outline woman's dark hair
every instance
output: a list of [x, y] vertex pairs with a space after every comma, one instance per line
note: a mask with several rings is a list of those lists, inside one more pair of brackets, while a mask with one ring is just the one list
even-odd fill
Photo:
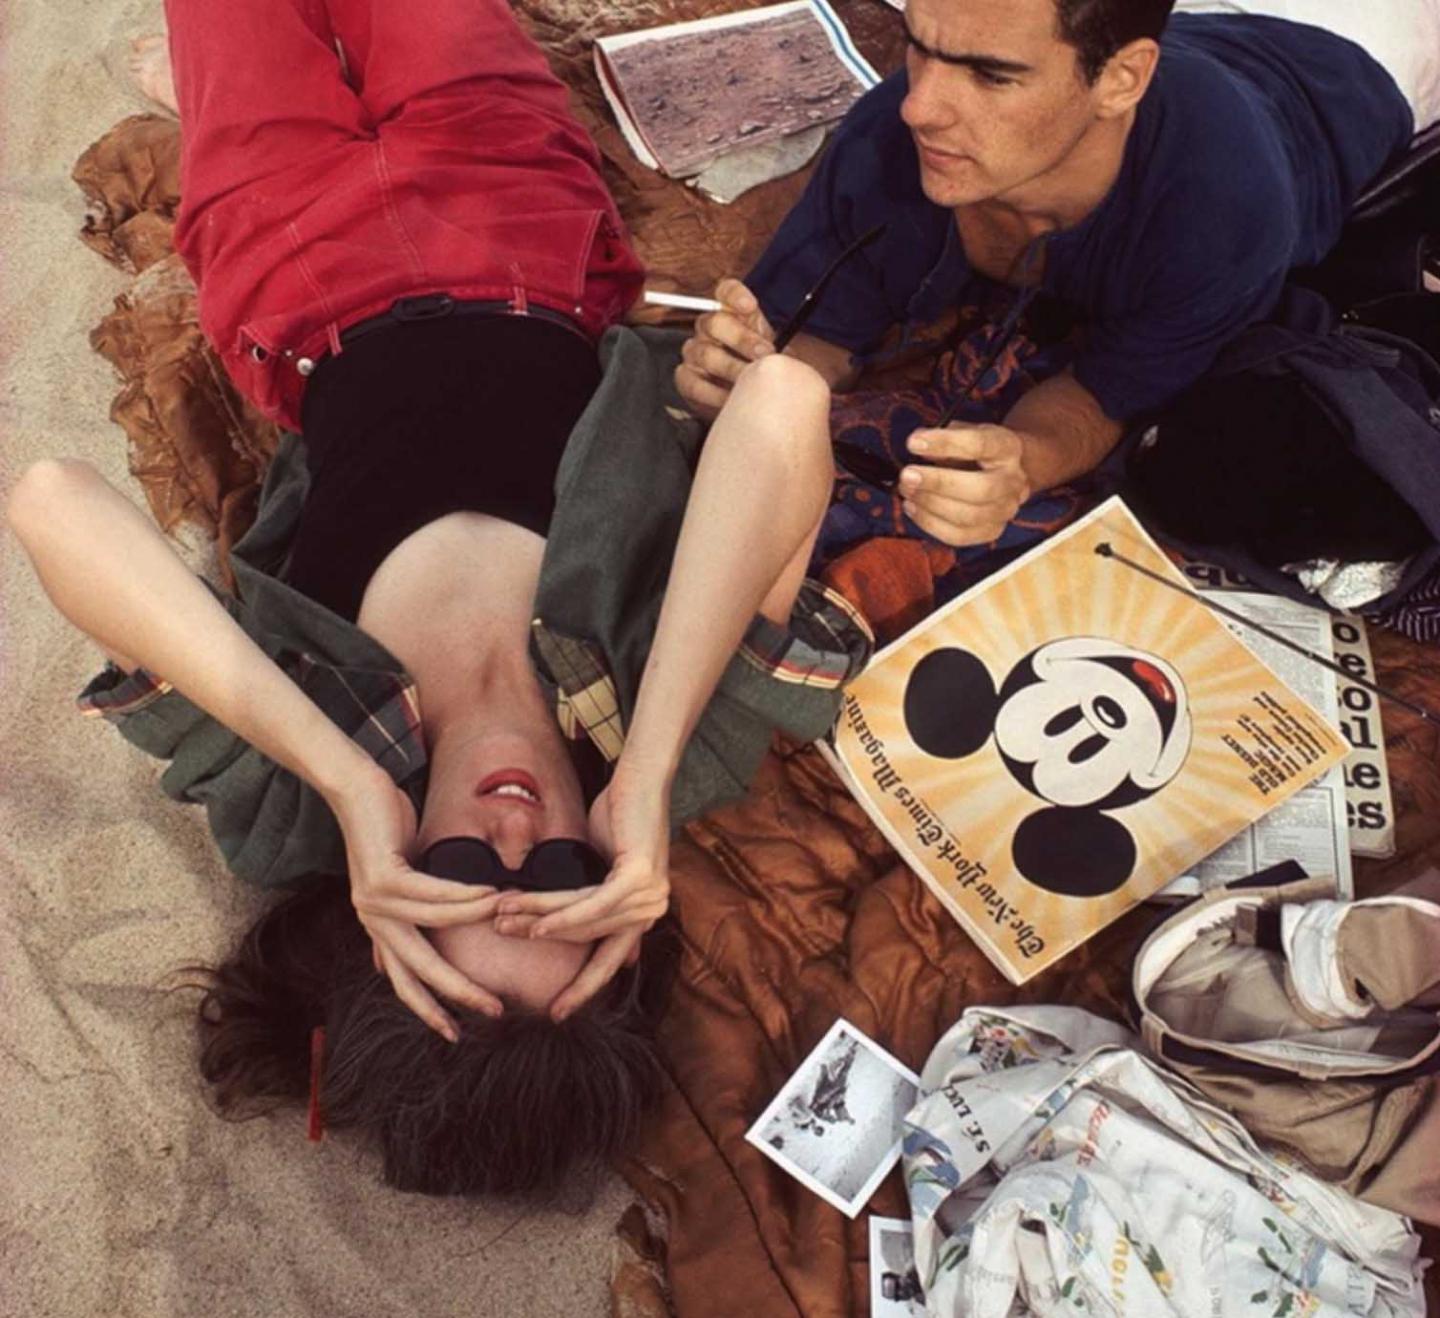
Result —
[[385, 1182], [399, 1189], [432, 1194], [530, 1193], [547, 1196], [627, 1151], [662, 1091], [663, 1075], [653, 1039], [672, 973], [676, 940], [663, 924], [646, 936], [638, 966], [621, 972], [597, 997], [557, 1026], [546, 1016], [510, 1004], [500, 1020], [452, 1007], [461, 1038], [452, 1046], [412, 1014], [372, 965], [369, 939], [354, 915], [344, 881], [328, 880], [282, 900], [258, 919], [227, 962], [197, 969], [202, 1070], [222, 1115], [241, 1120], [308, 1096], [311, 1029], [326, 1029], [321, 1105], [329, 1128], [356, 1128], [381, 1148]]
[[1141, 38], [1159, 39], [1173, 8], [1174, 0], [1056, 0], [1061, 40], [1076, 48], [1082, 73], [1088, 83], [1093, 83], [1114, 54], [1127, 44]]

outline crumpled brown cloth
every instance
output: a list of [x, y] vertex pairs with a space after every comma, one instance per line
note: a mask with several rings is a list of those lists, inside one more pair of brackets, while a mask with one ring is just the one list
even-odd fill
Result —
[[125, 119], [83, 155], [72, 173], [90, 203], [81, 239], [136, 279], [90, 336], [92, 346], [114, 365], [124, 383], [109, 412], [130, 438], [130, 469], [141, 483], [156, 521], [167, 532], [188, 521], [215, 536], [225, 582], [229, 586], [228, 549], [253, 521], [260, 479], [278, 441], [277, 431], [236, 392], [198, 326], [194, 285], [173, 247], [172, 234], [179, 179], [179, 131], [175, 121], [147, 114]]
[[[850, 1222], [744, 1142], [744, 1132], [838, 1015], [843, 1015], [918, 1071], [938, 1036], [972, 1003], [1061, 1000], [1113, 1016], [1120, 1013], [1130, 950], [1152, 917], [1143, 909], [1106, 931], [1067, 960], [1063, 970], [1017, 990], [1007, 984], [927, 890], [904, 868], [813, 749], [773, 755], [746, 800], [690, 827], [672, 852], [672, 884], [684, 951], [673, 1003], [662, 1028], [662, 1043], [674, 1083], [665, 1110], [625, 1173], [647, 1199], [663, 1208], [668, 1220], [668, 1274], [675, 1312], [682, 1315], [840, 1315], [864, 1311], [867, 1282], [866, 1217]], [[884, 1184], [869, 1210], [892, 1216], [908, 1215], [898, 1172]]]
[[[690, 828], [671, 856], [675, 909], [685, 945], [680, 978], [661, 1036], [674, 1085], [662, 1114], [626, 1175], [648, 1200], [663, 1208], [668, 1222], [668, 1276], [674, 1312], [689, 1318], [751, 1314], [777, 1318], [865, 1313], [868, 1281], [865, 1214], [851, 1223], [745, 1143], [744, 1132], [836, 1017], [843, 1014], [918, 1071], [937, 1038], [969, 1004], [1052, 1001], [1120, 1018], [1133, 952], [1157, 915], [1143, 906], [1073, 953], [1051, 972], [1017, 990], [1002, 979], [925, 888], [901, 866], [814, 750], [770, 757], [748, 799]], [[1404, 718], [1392, 721], [1392, 764], [1408, 806], [1421, 794], [1433, 804], [1429, 816], [1407, 807], [1399, 820], [1400, 860], [1358, 863], [1357, 887], [1363, 896], [1387, 891], [1437, 857], [1435, 737]], [[867, 1211], [906, 1216], [904, 1189], [892, 1174]], [[1432, 1271], [1427, 1292], [1432, 1311], [1440, 1314], [1440, 1290]], [[1440, 1230], [1423, 1230], [1428, 1257], [1440, 1250]]]
[[[838, 1014], [844, 1015], [918, 1071], [938, 1037], [968, 1005], [1047, 1001], [1078, 1005], [1121, 1020], [1134, 951], [1159, 915], [1141, 907], [1020, 990], [1004, 981], [923, 886], [900, 864], [814, 750], [772, 755], [747, 799], [690, 827], [671, 855], [674, 907], [684, 946], [679, 982], [661, 1037], [675, 1087], [626, 1176], [667, 1217], [669, 1301], [652, 1292], [648, 1309], [629, 1303], [617, 1313], [692, 1317], [850, 1315], [868, 1310], [868, 1245], [865, 1213], [852, 1224], [744, 1142], [744, 1133]], [[1385, 719], [1397, 815], [1398, 856], [1387, 862], [1357, 861], [1357, 895], [1387, 893], [1440, 860], [1440, 736], [1417, 717], [1387, 705]], [[882, 644], [924, 612], [931, 584], [930, 568], [912, 542], [876, 541], [837, 563], [827, 577], [877, 620]], [[1440, 699], [1440, 672], [1431, 655], [1398, 635], [1376, 632], [1371, 639], [1382, 678], [1423, 703]], [[882, 1215], [906, 1216], [904, 1189], [894, 1173], [867, 1208]], [[1440, 1314], [1440, 1277], [1427, 1276], [1428, 1306]], [[1440, 1229], [1423, 1228], [1427, 1257], [1440, 1255]]]
[[[1117, 1015], [1133, 949], [1153, 915], [1136, 911], [1020, 992], [1006, 984], [917, 880], [908, 874], [812, 750], [773, 755], [748, 799], [694, 826], [674, 850], [672, 881], [685, 954], [663, 1037], [673, 1082], [662, 1113], [626, 1172], [653, 1210], [628, 1214], [619, 1227], [612, 1310], [622, 1318], [863, 1314], [868, 1294], [865, 1219], [852, 1224], [744, 1143], [743, 1133], [836, 1016], [842, 1013], [918, 1069], [938, 1035], [971, 1003], [1054, 1000]], [[131, 441], [131, 464], [162, 527], [190, 521], [217, 535], [222, 553], [245, 527], [276, 436], [235, 394], [196, 329], [193, 289], [170, 249], [170, 227], [178, 194], [178, 129], [172, 120], [141, 115], [122, 122], [83, 156], [74, 175], [91, 203], [84, 241], [138, 278], [94, 334], [93, 345], [114, 363], [124, 382], [112, 413]], [[638, 166], [609, 117], [590, 66], [590, 42], [599, 35], [747, 7], [738, 0], [520, 0], [520, 14], [575, 93], [577, 110], [601, 146], [607, 175], [656, 285], [698, 292], [747, 267], [803, 185], [804, 174], [764, 185], [725, 208]], [[1388, 890], [1440, 858], [1440, 747], [1434, 730], [1389, 706], [1385, 711], [1401, 853], [1394, 862], [1358, 866], [1361, 895]], [[892, 633], [923, 613], [931, 579], [923, 549], [885, 541], [836, 566], [834, 579]], [[1420, 702], [1440, 706], [1440, 668], [1428, 652], [1396, 635], [1372, 636], [1380, 677]], [[897, 67], [903, 43], [897, 15], [874, 0], [836, 0], [837, 10], [881, 74]], [[904, 1191], [894, 1175], [871, 1204], [875, 1212], [903, 1215]], [[1440, 1232], [1426, 1235], [1431, 1257], [1440, 1249]]]

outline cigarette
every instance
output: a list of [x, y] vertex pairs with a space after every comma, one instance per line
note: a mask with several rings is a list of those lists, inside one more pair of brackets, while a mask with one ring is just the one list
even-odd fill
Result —
[[717, 300], [712, 298], [670, 293], [647, 289], [644, 293], [644, 300], [647, 304], [697, 312], [717, 312], [723, 309], [723, 304]]

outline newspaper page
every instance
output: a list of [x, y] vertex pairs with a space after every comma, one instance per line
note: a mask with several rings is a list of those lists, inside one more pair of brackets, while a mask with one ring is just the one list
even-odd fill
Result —
[[826, 0], [794, 0], [788, 3], [598, 39], [593, 49], [597, 77], [629, 146], [644, 165], [674, 178], [692, 177], [729, 152], [752, 149], [837, 121], [878, 78]]
[[[1344, 765], [1351, 852], [1358, 857], [1386, 859], [1396, 855], [1394, 812], [1382, 722], [1382, 699], [1373, 692], [1355, 682], [1338, 679], [1339, 725], [1352, 750]], [[1333, 617], [1332, 628], [1336, 659], [1350, 674], [1374, 682], [1375, 670], [1364, 623], [1358, 619]]]
[[[1351, 899], [1353, 891], [1344, 765], [1339, 764], [1243, 831], [1157, 895], [1161, 899], [1187, 898], [1293, 858], [1313, 877], [1334, 876], [1338, 895]], [[1261, 593], [1224, 590], [1200, 592], [1326, 659], [1334, 659], [1330, 614], [1282, 597]], [[1333, 672], [1239, 622], [1221, 618], [1233, 634], [1333, 724], [1339, 721], [1337, 678]]]
[[[1340, 729], [1351, 749], [1344, 766], [1351, 856], [1386, 860], [1395, 854], [1395, 818], [1382, 721], [1383, 699], [1357, 682], [1336, 677]], [[1328, 614], [1335, 660], [1355, 677], [1373, 682], [1377, 679], [1365, 623], [1357, 617]], [[1211, 564], [1189, 561], [1181, 569], [1199, 591], [1246, 591], [1254, 588], [1243, 577]]]
[[840, 776], [899, 852], [1002, 973], [1022, 984], [1340, 762], [1346, 745], [1325, 717], [1233, 635], [1200, 600], [1119, 499], [1113, 499], [958, 597], [883, 650], [846, 691], [830, 750]]

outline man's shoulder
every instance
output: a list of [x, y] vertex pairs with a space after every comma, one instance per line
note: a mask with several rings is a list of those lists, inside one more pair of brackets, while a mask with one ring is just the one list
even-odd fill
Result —
[[791, 210], [746, 279], [773, 323], [791, 316], [807, 291], [852, 242], [873, 229], [883, 229], [883, 236], [839, 268], [808, 327], [811, 335], [855, 353], [872, 352], [889, 328], [905, 318], [915, 296], [943, 256], [953, 226], [948, 211], [929, 202], [922, 187], [916, 150], [900, 109], [909, 87], [902, 69], [870, 90], [847, 113], [797, 204]]
[[908, 130], [900, 117], [900, 107], [908, 91], [907, 74], [903, 68], [887, 76], [860, 96], [847, 111], [836, 134], [836, 140], [849, 140], [853, 143], [864, 141], [874, 141], [881, 144], [903, 137], [908, 138]]
[[1199, 42], [1168, 44], [1156, 80], [1138, 114], [1126, 165], [1140, 232], [1159, 244], [1167, 267], [1184, 266], [1186, 252], [1205, 255], [1238, 268], [1280, 259], [1294, 241], [1298, 199], [1296, 172], [1284, 126], [1257, 106], [1258, 90]]
[[1188, 28], [1167, 37], [1155, 81], [1142, 104], [1136, 130], [1142, 135], [1142, 149], [1166, 153], [1176, 179], [1203, 177], [1210, 172], [1244, 170], [1269, 150], [1276, 123], [1263, 102], [1264, 89], [1251, 70], [1241, 71], [1224, 58], [1224, 43], [1208, 40], [1208, 34]]
[[1349, 194], [1362, 185], [1409, 136], [1410, 111], [1389, 75], [1358, 45], [1318, 27], [1260, 14], [1181, 14], [1172, 18], [1163, 39], [1160, 67], [1141, 111], [1157, 144], [1186, 164], [1176, 175], [1202, 185], [1208, 178], [1229, 179], [1227, 192], [1237, 194], [1242, 186], [1258, 191], [1251, 202], [1256, 205], [1295, 188], [1325, 186]]

